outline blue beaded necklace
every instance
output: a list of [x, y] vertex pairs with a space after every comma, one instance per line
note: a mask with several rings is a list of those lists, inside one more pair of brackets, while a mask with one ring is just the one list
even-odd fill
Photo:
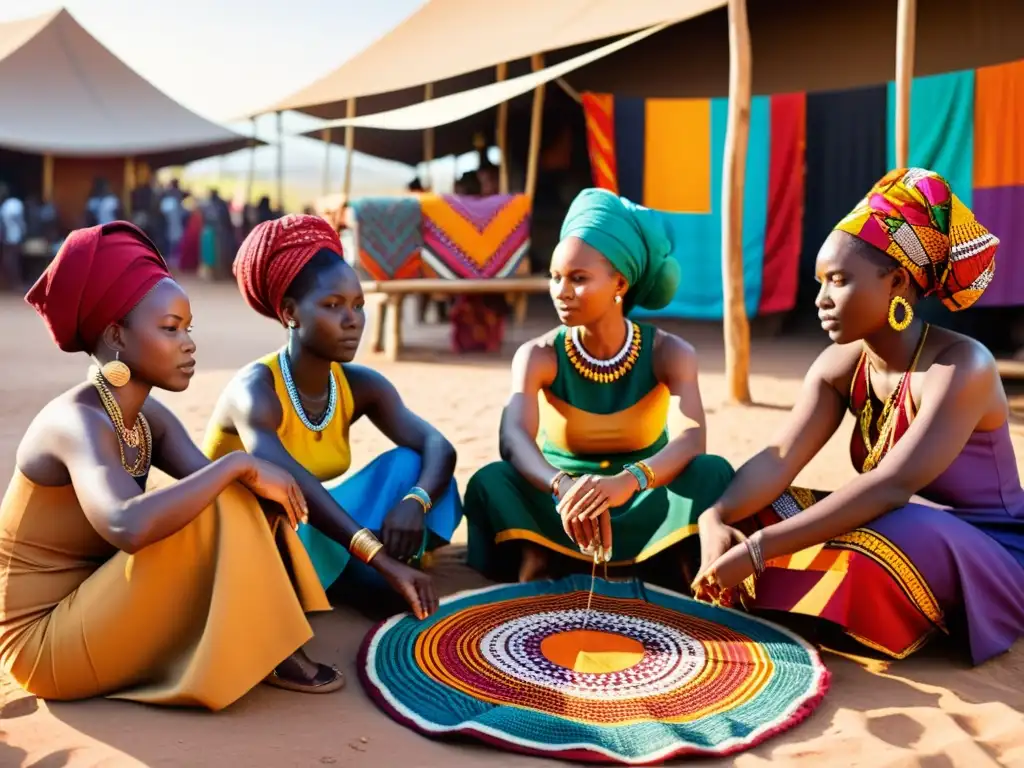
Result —
[[332, 372], [330, 378], [327, 408], [319, 421], [315, 424], [308, 418], [302, 405], [298, 390], [293, 380], [286, 350], [282, 349], [279, 353], [279, 364], [289, 398], [294, 409], [304, 426], [312, 432], [322, 432], [330, 424], [336, 409], [338, 396], [337, 391], [337, 382]]

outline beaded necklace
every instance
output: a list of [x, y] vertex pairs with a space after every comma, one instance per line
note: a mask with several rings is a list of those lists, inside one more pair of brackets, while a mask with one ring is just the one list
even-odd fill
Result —
[[294, 409], [304, 426], [312, 432], [322, 432], [332, 420], [336, 409], [338, 397], [337, 384], [333, 372], [330, 376], [327, 407], [320, 419], [315, 423], [309, 419], [302, 404], [300, 396], [292, 376], [286, 350], [282, 349], [279, 353], [279, 365], [288, 395]]
[[612, 358], [605, 360], [595, 358], [586, 351], [582, 343], [579, 327], [574, 327], [565, 336], [565, 351], [575, 370], [586, 379], [600, 383], [610, 383], [616, 381], [628, 373], [636, 363], [641, 350], [641, 333], [639, 327], [629, 320], [625, 320], [627, 333], [623, 347]]

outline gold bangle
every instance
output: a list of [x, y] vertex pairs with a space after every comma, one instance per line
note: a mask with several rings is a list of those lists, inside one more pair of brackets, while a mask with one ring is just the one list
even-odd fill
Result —
[[356, 532], [351, 538], [349, 547], [350, 553], [364, 563], [369, 563], [379, 552], [384, 546], [367, 527]]
[[425, 515], [429, 512], [429, 508], [426, 502], [418, 495], [414, 493], [409, 493], [404, 496], [402, 500], [403, 502], [409, 499], [413, 499], [417, 501], [421, 506]]
[[656, 476], [653, 470], [642, 460], [633, 463], [644, 473], [648, 481], [648, 488], [653, 488], [656, 484]]

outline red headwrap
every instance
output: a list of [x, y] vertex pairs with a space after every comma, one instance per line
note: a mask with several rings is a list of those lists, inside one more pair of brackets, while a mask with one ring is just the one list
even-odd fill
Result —
[[342, 256], [343, 252], [339, 236], [328, 222], [319, 216], [292, 214], [257, 225], [243, 241], [233, 265], [233, 271], [242, 294], [248, 305], [264, 316], [283, 320], [281, 309], [285, 293], [296, 276], [319, 250], [328, 249]]
[[151, 240], [136, 226], [123, 220], [108, 224], [72, 231], [62, 245], [57, 255], [25, 297], [27, 301], [43, 319], [59, 348], [67, 352], [92, 352], [104, 330], [110, 325], [123, 319], [159, 281], [170, 276], [166, 263]]

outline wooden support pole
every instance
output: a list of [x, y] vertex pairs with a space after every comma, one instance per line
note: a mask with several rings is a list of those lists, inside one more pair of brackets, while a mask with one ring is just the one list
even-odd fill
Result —
[[[525, 193], [532, 199], [535, 193], [536, 187], [542, 130], [543, 111], [545, 94], [545, 84], [541, 83], [534, 90], [531, 121], [529, 152], [527, 168]], [[535, 72], [544, 68], [544, 54], [534, 54], [531, 58], [531, 68]]]
[[730, 66], [727, 127], [723, 165], [722, 206], [722, 256], [724, 303], [725, 368], [730, 400], [743, 405], [751, 402], [749, 379], [750, 355], [750, 331], [745, 304], [743, 264], [743, 221], [745, 177], [751, 106], [751, 50], [746, 0], [728, 0], [728, 14], [730, 49]]
[[283, 113], [279, 110], [276, 114], [277, 130], [277, 154], [276, 185], [277, 207], [279, 212], [284, 213], [284, 145]]
[[53, 203], [54, 183], [54, 158], [52, 154], [45, 154], [43, 157], [42, 182], [42, 201], [45, 203]]
[[[495, 143], [500, 153], [499, 178], [499, 193], [508, 194], [509, 190], [507, 136], [508, 110], [508, 101], [498, 104]], [[507, 78], [508, 63], [497, 64], [496, 81], [501, 82]]]
[[135, 161], [133, 157], [126, 157], [124, 160], [124, 174], [121, 201], [125, 216], [128, 217], [132, 214], [131, 205], [132, 193], [136, 185]]
[[322, 194], [325, 196], [330, 193], [331, 185], [331, 172], [330, 159], [332, 139], [332, 128], [325, 128], [322, 132], [322, 140], [325, 145], [325, 152], [323, 173], [322, 186]]
[[[425, 189], [430, 190], [433, 188], [432, 180], [431, 165], [435, 158], [435, 130], [432, 126], [424, 130], [423, 137], [423, 161], [425, 165], [425, 172], [424, 185]], [[427, 83], [424, 88], [424, 100], [429, 102], [433, 97], [433, 83]]]
[[257, 144], [257, 123], [254, 116], [251, 121], [252, 125], [252, 136], [250, 143], [249, 163], [246, 181], [245, 200], [246, 204], [251, 204], [253, 199]]
[[916, 0], [899, 0], [897, 14], [897, 38], [896, 61], [895, 149], [896, 167], [906, 168], [909, 163], [909, 139], [911, 92], [914, 69], [916, 29]]
[[[351, 193], [351, 183], [353, 166], [354, 142], [354, 126], [350, 125], [345, 125], [345, 142], [346, 154], [345, 169], [343, 187], [344, 202], [347, 202]], [[353, 119], [356, 115], [356, 98], [349, 98], [346, 107], [346, 119]]]

